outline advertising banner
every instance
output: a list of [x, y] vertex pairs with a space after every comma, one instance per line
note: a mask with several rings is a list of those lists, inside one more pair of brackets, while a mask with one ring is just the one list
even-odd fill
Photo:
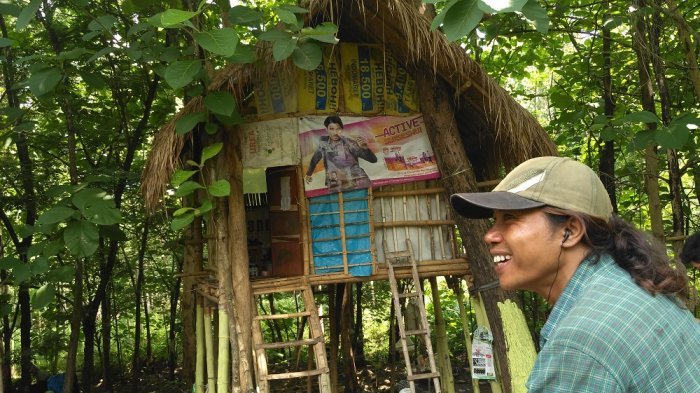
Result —
[[263, 77], [254, 78], [254, 93], [257, 112], [257, 116], [262, 116], [285, 113], [293, 113], [297, 111], [297, 92], [295, 79], [296, 73], [292, 70], [281, 70], [279, 72]]
[[350, 117], [340, 117], [343, 126], [339, 136], [334, 138], [324, 124], [325, 116], [308, 116], [299, 119], [299, 144], [302, 166], [305, 177], [305, 194], [310, 197], [356, 189], [440, 178], [437, 163], [427, 135], [422, 115], [406, 117], [385, 116], [372, 118]]
[[321, 63], [315, 70], [308, 72], [301, 69], [297, 69], [297, 81], [298, 111], [302, 113], [324, 113], [337, 112], [339, 105], [341, 78], [340, 80], [340, 65], [338, 59], [339, 48], [335, 46], [325, 46], [323, 49], [323, 59]]
[[244, 168], [263, 168], [286, 165], [297, 165], [300, 161], [297, 131], [297, 118], [284, 118], [244, 124], [240, 126], [243, 135], [242, 158]]

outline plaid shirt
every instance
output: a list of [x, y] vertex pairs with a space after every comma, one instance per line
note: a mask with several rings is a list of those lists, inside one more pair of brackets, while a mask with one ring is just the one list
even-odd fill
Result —
[[653, 296], [635, 284], [628, 273], [617, 265], [610, 256], [603, 256], [598, 263], [592, 264], [589, 259], [583, 261], [559, 298], [541, 332], [541, 349], [527, 383], [528, 392], [593, 392], [598, 393], [619, 392], [700, 392], [700, 326], [689, 311], [681, 306], [676, 300], [662, 295]]

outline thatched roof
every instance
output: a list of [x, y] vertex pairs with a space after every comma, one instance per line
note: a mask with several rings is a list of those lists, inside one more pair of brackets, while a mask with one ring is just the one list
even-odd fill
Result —
[[[496, 177], [500, 168], [508, 169], [531, 157], [557, 154], [556, 148], [538, 122], [484, 71], [459, 45], [448, 42], [442, 33], [430, 30], [430, 19], [419, 12], [420, 3], [407, 0], [309, 0], [303, 5], [311, 10], [311, 21], [333, 21], [339, 28], [339, 39], [344, 42], [365, 42], [378, 44], [409, 70], [426, 65], [449, 86], [455, 99], [455, 113], [466, 151], [479, 180]], [[177, 167], [180, 153], [184, 145], [184, 137], [174, 135], [175, 122], [183, 116], [201, 108], [202, 100], [192, 100], [169, 122], [157, 134], [142, 177], [142, 189], [147, 206], [153, 209], [163, 195], [171, 174]], [[227, 88], [241, 101], [251, 80], [261, 71], [252, 66], [231, 65], [217, 72], [208, 88], [211, 92]]]

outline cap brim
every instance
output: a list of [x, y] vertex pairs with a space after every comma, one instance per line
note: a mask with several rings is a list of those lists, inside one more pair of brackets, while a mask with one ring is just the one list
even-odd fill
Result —
[[468, 218], [491, 218], [494, 210], [521, 210], [535, 208], [545, 206], [545, 203], [540, 202], [525, 198], [510, 192], [498, 191], [496, 192], [468, 193], [453, 194], [450, 199], [453, 208], [461, 215]]

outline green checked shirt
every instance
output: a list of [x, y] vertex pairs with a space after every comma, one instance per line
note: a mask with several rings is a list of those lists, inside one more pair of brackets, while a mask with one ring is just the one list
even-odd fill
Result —
[[606, 255], [594, 264], [589, 260], [583, 261], [559, 298], [541, 332], [541, 349], [527, 383], [528, 392], [593, 392], [597, 393], [620, 392], [700, 392], [700, 326], [689, 311], [678, 304], [675, 300], [663, 295], [653, 296], [635, 284], [628, 273], [617, 265], [611, 257]]

